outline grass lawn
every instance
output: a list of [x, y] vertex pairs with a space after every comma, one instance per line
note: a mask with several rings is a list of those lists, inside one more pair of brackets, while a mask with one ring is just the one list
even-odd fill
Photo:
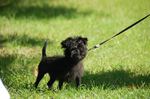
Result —
[[99, 48], [88, 53], [87, 57], [84, 60], [84, 65], [85, 71], [81, 86], [78, 90], [73, 83], [64, 85], [61, 91], [57, 90], [58, 81], [54, 85], [52, 89], [56, 91], [48, 90], [46, 85], [49, 79], [48, 75], [45, 75], [37, 89], [32, 86], [36, 78], [35, 71], [41, 58], [41, 50], [45, 39], [49, 40], [47, 51], [47, 55], [54, 55], [63, 54], [63, 50], [61, 49], [60, 42], [69, 36], [75, 36], [80, 35], [88, 38], [88, 48], [89, 48], [113, 35], [146, 15], [150, 13], [150, 0], [22, 0], [22, 1], [0, 7], [0, 76], [7, 88], [10, 94], [12, 99], [52, 99], [50, 98], [59, 99], [75, 99], [79, 98], [84, 99], [121, 99], [119, 98], [128, 99], [146, 99], [150, 98], [150, 18], [148, 18], [133, 28], [120, 35]]

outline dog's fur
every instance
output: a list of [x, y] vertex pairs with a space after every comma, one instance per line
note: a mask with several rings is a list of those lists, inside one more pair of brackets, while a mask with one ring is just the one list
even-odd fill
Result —
[[48, 83], [47, 84], [49, 88], [51, 88], [56, 79], [57, 80], [59, 81], [59, 86], [58, 84], [59, 89], [61, 89], [63, 84], [63, 82], [69, 82], [73, 80], [77, 81], [76, 82], [77, 87], [79, 86], [81, 82], [81, 78], [83, 75], [83, 66], [82, 61], [85, 57], [87, 52], [87, 38], [79, 37], [70, 37], [65, 40], [61, 42], [62, 48], [64, 48], [64, 56], [59, 56], [47, 57], [46, 54], [46, 50], [47, 42], [45, 42], [45, 43], [42, 50], [42, 58], [40, 64], [39, 62], [38, 70], [38, 74], [35, 84], [34, 82], [35, 87], [37, 87], [41, 79], [43, 78], [44, 74], [48, 73], [50, 77], [50, 79]]

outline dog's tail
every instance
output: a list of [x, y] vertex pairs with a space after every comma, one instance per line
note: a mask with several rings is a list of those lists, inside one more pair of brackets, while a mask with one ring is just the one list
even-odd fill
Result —
[[47, 40], [46, 40], [42, 49], [42, 60], [45, 56], [46, 58], [46, 50], [47, 44]]

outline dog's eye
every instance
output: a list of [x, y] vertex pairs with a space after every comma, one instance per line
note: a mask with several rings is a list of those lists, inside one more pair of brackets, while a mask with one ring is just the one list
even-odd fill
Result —
[[81, 44], [82, 43], [81, 39], [78, 43]]
[[82, 47], [83, 45], [84, 44], [80, 43], [79, 42], [78, 47]]

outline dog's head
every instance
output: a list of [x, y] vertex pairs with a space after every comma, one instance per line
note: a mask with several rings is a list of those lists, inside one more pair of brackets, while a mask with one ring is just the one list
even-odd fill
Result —
[[64, 53], [66, 57], [74, 60], [75, 61], [79, 61], [83, 59], [86, 55], [87, 51], [87, 43], [88, 39], [83, 37], [77, 36], [79, 37], [69, 37], [63, 41], [61, 43], [63, 49], [64, 47]]

